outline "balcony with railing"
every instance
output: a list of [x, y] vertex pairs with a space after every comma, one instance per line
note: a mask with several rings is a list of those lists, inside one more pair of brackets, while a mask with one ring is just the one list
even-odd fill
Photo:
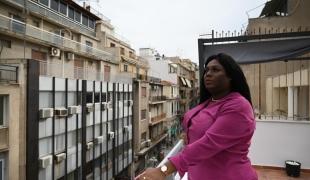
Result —
[[149, 98], [150, 102], [154, 103], [155, 102], [163, 102], [167, 100], [167, 97], [165, 96], [159, 95], [161, 96], [150, 96]]
[[24, 7], [26, 2], [27, 8], [30, 12], [35, 13], [49, 20], [62, 25], [68, 28], [85, 34], [90, 36], [94, 36], [96, 35], [95, 30], [74, 21], [68, 17], [49, 8], [48, 8], [41, 4], [35, 1], [31, 0], [2, 0], [10, 3], [17, 4], [21, 7]]
[[19, 35], [20, 39], [25, 37], [32, 41], [39, 41], [40, 43], [44, 43], [61, 48], [67, 51], [73, 52], [80, 55], [84, 56], [88, 56], [94, 58], [113, 62], [114, 58], [112, 54], [107, 51], [97, 49], [86, 45], [61, 36], [41, 29], [30, 25], [20, 21], [15, 20], [6, 16], [0, 15], [0, 32], [7, 33], [12, 33], [12, 35]]
[[154, 125], [159, 123], [163, 121], [163, 119], [164, 121], [166, 117], [166, 113], [162, 113], [162, 114], [152, 117], [151, 117], [150, 121], [151, 119], [150, 124], [150, 125]]

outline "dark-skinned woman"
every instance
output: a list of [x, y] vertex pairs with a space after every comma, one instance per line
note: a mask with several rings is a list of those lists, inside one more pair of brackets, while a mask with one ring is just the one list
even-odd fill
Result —
[[169, 175], [176, 171], [182, 176], [187, 172], [189, 180], [258, 180], [257, 175], [251, 164], [248, 154], [251, 141], [255, 128], [255, 121], [252, 106], [250, 92], [246, 79], [241, 69], [234, 59], [228, 55], [222, 53], [212, 56], [207, 59], [204, 65], [204, 75], [202, 79], [202, 84], [204, 91], [203, 102], [194, 108], [185, 113], [182, 124], [188, 142], [180, 153], [170, 158], [166, 164], [158, 168], [149, 168], [136, 178], [140, 180], [163, 180]]

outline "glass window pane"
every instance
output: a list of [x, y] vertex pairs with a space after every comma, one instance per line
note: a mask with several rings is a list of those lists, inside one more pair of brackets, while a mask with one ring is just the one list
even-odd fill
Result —
[[89, 19], [89, 27], [93, 29], [95, 28], [95, 21], [93, 19]]
[[81, 13], [77, 11], [75, 11], [75, 21], [80, 22], [81, 22]]
[[47, 6], [49, 5], [49, 0], [40, 0], [40, 4], [41, 3]]
[[71, 7], [69, 7], [69, 11], [68, 14], [69, 18], [74, 19], [74, 9]]
[[0, 126], [4, 125], [4, 97], [2, 96], [0, 96]]
[[51, 0], [51, 7], [53, 10], [58, 11], [59, 3], [59, 1], [57, 0]]
[[83, 15], [82, 20], [82, 24], [86, 26], [88, 26], [88, 17], [85, 15]]
[[60, 2], [60, 13], [63, 13], [61, 14], [67, 15], [67, 4], [63, 2]]

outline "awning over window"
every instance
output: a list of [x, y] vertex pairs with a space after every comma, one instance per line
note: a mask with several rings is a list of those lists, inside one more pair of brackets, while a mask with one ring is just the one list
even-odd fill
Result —
[[191, 87], [191, 82], [187, 79], [185, 77], [185, 80], [187, 84], [187, 85], [190, 89], [192, 86]]
[[233, 57], [238, 63], [243, 64], [257, 63], [273, 61], [278, 60], [283, 60], [297, 57], [302, 55], [310, 51], [310, 38], [309, 37], [305, 38], [300, 38], [276, 40], [253, 41], [251, 42], [243, 42], [224, 44], [204, 45], [203, 54], [203, 62], [200, 62], [200, 66], [202, 67], [205, 61], [209, 56], [220, 53], [225, 53]]
[[182, 77], [180, 77], [181, 81], [184, 86], [187, 86], [186, 83], [185, 79]]

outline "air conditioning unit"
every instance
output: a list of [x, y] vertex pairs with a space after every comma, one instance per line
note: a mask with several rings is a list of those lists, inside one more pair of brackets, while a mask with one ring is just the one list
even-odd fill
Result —
[[152, 146], [150, 145], [152, 144], [150, 139], [149, 138], [146, 142], [146, 146], [148, 147]]
[[129, 132], [129, 126], [124, 126], [123, 129], [124, 134], [125, 133]]
[[113, 132], [108, 132], [108, 138], [109, 140], [114, 139], [115, 135], [115, 133]]
[[87, 113], [93, 112], [94, 107], [92, 103], [87, 103], [86, 105]]
[[68, 109], [68, 114], [70, 115], [77, 114], [81, 114], [81, 106], [69, 106]]
[[108, 103], [104, 102], [102, 102], [101, 110], [103, 110], [103, 111], [108, 109]]
[[52, 46], [50, 53], [50, 55], [56, 57], [60, 57], [60, 49], [53, 47]]
[[89, 149], [93, 148], [94, 144], [93, 142], [88, 142], [87, 145], [87, 150], [91, 150]]
[[50, 165], [52, 164], [52, 158], [53, 160], [52, 155], [50, 155], [43, 157], [39, 158], [39, 164], [40, 168], [46, 168]]
[[40, 118], [41, 119], [49, 118], [54, 116], [54, 113], [53, 108], [43, 108], [39, 110]]
[[68, 110], [65, 108], [61, 107], [59, 108], [55, 108], [55, 116], [62, 117], [66, 117], [68, 114]]
[[75, 54], [70, 52], [68, 52], [67, 55], [67, 60], [74, 60], [75, 58]]
[[56, 163], [59, 163], [66, 159], [66, 153], [61, 153], [56, 155], [55, 154], [55, 159]]
[[99, 144], [103, 143], [103, 139], [104, 140], [103, 136], [98, 136], [100, 137], [96, 137], [95, 140], [95, 144]]

